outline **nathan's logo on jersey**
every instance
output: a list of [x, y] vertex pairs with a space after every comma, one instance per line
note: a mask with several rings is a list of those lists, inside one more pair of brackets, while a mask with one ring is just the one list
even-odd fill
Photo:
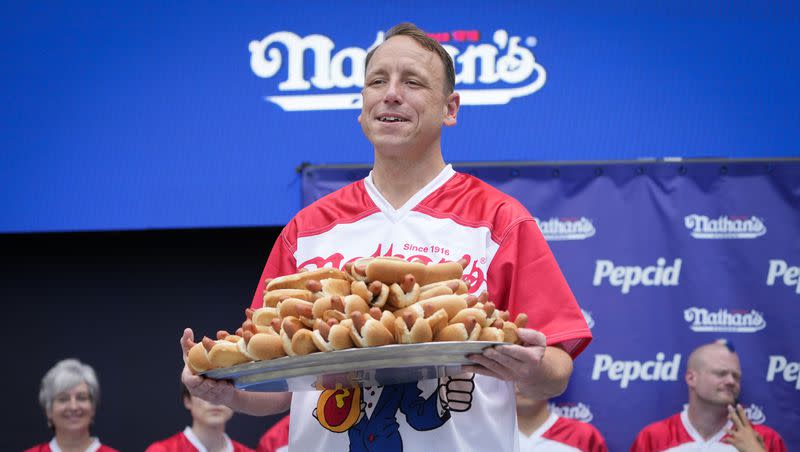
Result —
[[769, 358], [769, 363], [767, 372], [766, 381], [771, 382], [775, 380], [778, 375], [786, 382], [795, 384], [795, 389], [800, 391], [800, 362], [790, 362], [786, 357], [779, 355], [771, 355]]
[[594, 327], [595, 323], [591, 315], [591, 313], [585, 310], [581, 309], [581, 311], [586, 322], [588, 327], [591, 329]]
[[[266, 100], [276, 104], [286, 111], [352, 109], [360, 109], [362, 102], [360, 91], [364, 84], [366, 56], [369, 51], [383, 42], [385, 33], [379, 30], [374, 37], [361, 40], [363, 46], [341, 47], [337, 49], [333, 38], [319, 34], [312, 34], [302, 37], [290, 31], [276, 31], [259, 40], [249, 42], [250, 67], [255, 75], [265, 79], [278, 78], [277, 93], [266, 96]], [[541, 89], [546, 80], [546, 70], [536, 59], [531, 49], [538, 43], [535, 37], [510, 35], [505, 29], [498, 29], [492, 33], [484, 34], [477, 30], [465, 30], [428, 34], [440, 42], [453, 58], [456, 72], [456, 90], [461, 94], [461, 105], [498, 105], [508, 103], [511, 99], [529, 95]], [[304, 65], [313, 62], [309, 69]]]
[[606, 279], [611, 286], [620, 287], [623, 294], [628, 294], [631, 288], [639, 285], [648, 286], [678, 286], [682, 262], [681, 258], [676, 258], [672, 265], [667, 265], [666, 258], [660, 257], [654, 266], [617, 266], [610, 260], [597, 260], [593, 281], [593, 286], [600, 286]]
[[716, 311], [710, 311], [706, 308], [690, 307], [684, 311], [684, 318], [686, 322], [690, 322], [690, 329], [696, 332], [722, 332], [753, 333], [761, 330], [766, 327], [766, 322], [762, 314], [755, 310], [736, 310], [720, 309]]
[[762, 219], [754, 216], [720, 216], [717, 218], [710, 218], [704, 215], [691, 214], [684, 217], [684, 226], [691, 231], [692, 238], [701, 239], [753, 239], [761, 236], [765, 234], [767, 230]]
[[766, 282], [767, 286], [774, 286], [779, 277], [785, 286], [795, 286], [795, 293], [800, 294], [800, 266], [790, 266], [786, 261], [778, 259], [773, 259], [769, 261], [769, 268]]
[[619, 381], [621, 389], [627, 388], [630, 382], [639, 380], [646, 381], [677, 381], [681, 358], [681, 354], [675, 354], [670, 361], [665, 361], [665, 353], [658, 352], [655, 360], [647, 361], [641, 361], [633, 360], [629, 361], [619, 360], [614, 360], [612, 356], [607, 354], [596, 354], [592, 374], [592, 380], [599, 380], [604, 373], [610, 381]]
[[585, 217], [575, 218], [553, 218], [543, 221], [538, 218], [534, 217], [545, 239], [549, 241], [572, 240], [582, 240], [594, 236], [596, 231], [592, 221]]
[[[485, 277], [485, 268], [486, 264], [485, 259], [473, 259], [470, 255], [466, 254], [457, 259], [442, 258], [437, 261], [423, 254], [420, 254], [420, 249], [405, 247], [414, 254], [409, 255], [405, 254], [395, 253], [393, 243], [384, 252], [382, 245], [378, 244], [375, 251], [367, 257], [392, 257], [419, 262], [426, 265], [434, 262], [439, 263], [450, 261], [464, 260], [466, 265], [462, 279], [469, 285], [471, 294], [472, 293], [485, 289], [486, 278]], [[300, 263], [297, 268], [311, 270], [318, 268], [327, 267], [337, 268], [344, 271], [346, 264], [350, 263], [363, 258], [365, 256], [360, 256], [347, 259], [340, 253], [335, 253], [327, 257], [312, 257]], [[432, 247], [431, 250], [440, 248]]]
[[766, 417], [761, 407], [755, 404], [751, 404], [745, 407], [745, 413], [750, 422], [757, 425], [762, 424], [766, 422]]
[[585, 422], [591, 422], [593, 419], [593, 414], [589, 406], [583, 403], [549, 403], [549, 408], [551, 412], [561, 417], [569, 418]]

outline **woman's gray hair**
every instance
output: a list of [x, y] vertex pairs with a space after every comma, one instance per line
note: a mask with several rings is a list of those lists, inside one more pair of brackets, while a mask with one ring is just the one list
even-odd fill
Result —
[[82, 383], [86, 383], [90, 394], [92, 404], [95, 408], [99, 402], [100, 390], [97, 378], [95, 372], [91, 366], [83, 363], [76, 359], [65, 359], [60, 361], [47, 372], [42, 380], [39, 395], [39, 402], [47, 414], [52, 407], [53, 402], [57, 395], [74, 387]]

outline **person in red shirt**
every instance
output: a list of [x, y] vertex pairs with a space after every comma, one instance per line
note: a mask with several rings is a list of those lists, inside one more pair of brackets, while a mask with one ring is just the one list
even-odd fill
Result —
[[605, 440], [601, 433], [591, 424], [573, 419], [559, 416], [549, 409], [549, 400], [537, 400], [517, 393], [517, 416], [520, 448], [520, 452], [580, 452], [609, 452]]
[[155, 442], [147, 448], [145, 452], [253, 452], [250, 448], [230, 439], [225, 432], [226, 425], [233, 415], [233, 410], [223, 405], [217, 405], [191, 395], [186, 387], [181, 383], [182, 399], [185, 407], [192, 415], [192, 426], [188, 427], [172, 436], [163, 440]]
[[684, 451], [695, 451], [786, 452], [785, 443], [778, 433], [764, 425], [751, 425], [746, 416], [744, 409], [738, 402], [741, 386], [741, 368], [739, 359], [730, 343], [723, 339], [698, 347], [689, 356], [685, 378], [689, 393], [689, 403], [687, 409], [668, 418], [646, 426], [637, 436], [631, 448], [631, 452]]
[[59, 452], [63, 451], [96, 452], [118, 452], [111, 447], [101, 444], [98, 438], [91, 436], [90, 429], [95, 417], [100, 391], [96, 374], [92, 367], [75, 359], [66, 359], [59, 362], [45, 374], [41, 383], [39, 399], [55, 437], [49, 442], [40, 444], [26, 450], [26, 452]]
[[289, 415], [286, 415], [279, 421], [266, 431], [264, 435], [260, 439], [255, 452], [288, 452], [289, 432]]

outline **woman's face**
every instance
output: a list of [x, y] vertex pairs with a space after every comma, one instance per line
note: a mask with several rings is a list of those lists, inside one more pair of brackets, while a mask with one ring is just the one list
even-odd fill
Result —
[[52, 423], [56, 432], [73, 432], [88, 431], [94, 417], [95, 411], [89, 389], [86, 383], [81, 383], [68, 390], [57, 394], [53, 401], [51, 409], [48, 416]]

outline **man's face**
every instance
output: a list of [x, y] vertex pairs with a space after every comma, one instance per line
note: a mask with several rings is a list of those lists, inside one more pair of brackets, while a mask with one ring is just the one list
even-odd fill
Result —
[[714, 405], [727, 405], [735, 403], [740, 393], [741, 388], [740, 384], [741, 372], [740, 363], [737, 355], [722, 347], [708, 350], [704, 352], [702, 361], [697, 369], [689, 370], [687, 374], [687, 383], [698, 399]]
[[444, 95], [444, 70], [443, 63], [436, 54], [423, 48], [410, 37], [400, 35], [391, 38], [380, 45], [371, 58], [365, 77], [365, 85], [362, 92], [363, 106], [359, 121], [366, 136], [378, 152], [407, 156], [409, 152], [424, 152], [439, 141], [442, 125], [454, 124], [458, 106], [458, 94]]
[[195, 422], [208, 427], [213, 427], [224, 426], [233, 415], [233, 410], [223, 405], [218, 405], [193, 396], [184, 397], [184, 405], [191, 413], [192, 417]]

